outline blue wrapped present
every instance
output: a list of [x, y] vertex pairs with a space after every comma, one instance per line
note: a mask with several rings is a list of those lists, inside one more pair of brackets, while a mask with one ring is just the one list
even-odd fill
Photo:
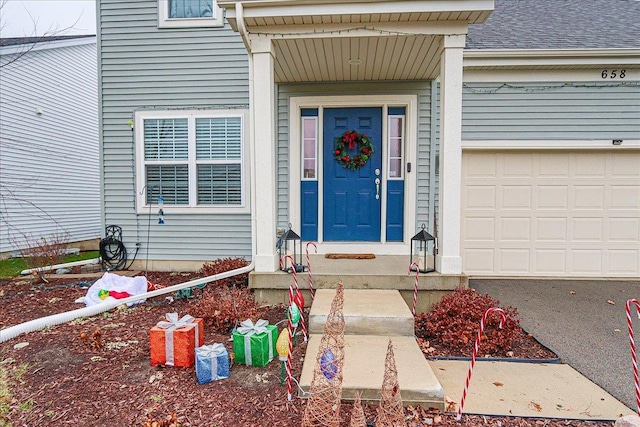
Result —
[[204, 384], [209, 382], [229, 378], [229, 356], [227, 351], [223, 344], [217, 343], [216, 344], [203, 346], [195, 348], [195, 359], [196, 373], [199, 384]]

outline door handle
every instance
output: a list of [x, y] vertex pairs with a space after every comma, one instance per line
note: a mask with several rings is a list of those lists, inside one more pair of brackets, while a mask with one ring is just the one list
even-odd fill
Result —
[[380, 197], [379, 193], [380, 187], [380, 178], [376, 178], [375, 181], [376, 189], [376, 193], [375, 197], [377, 201]]

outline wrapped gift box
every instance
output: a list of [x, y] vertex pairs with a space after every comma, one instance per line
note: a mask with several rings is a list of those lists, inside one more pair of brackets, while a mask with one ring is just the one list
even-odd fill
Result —
[[152, 366], [163, 365], [181, 367], [191, 367], [195, 362], [195, 348], [204, 345], [204, 327], [202, 319], [186, 315], [179, 319], [177, 313], [167, 313], [165, 321], [160, 322], [150, 330], [150, 361]]
[[268, 324], [267, 320], [258, 320], [255, 324], [250, 320], [244, 320], [233, 334], [233, 347], [236, 363], [262, 367], [267, 365], [273, 358], [275, 354], [277, 354], [275, 350], [278, 332], [277, 326]]
[[229, 361], [229, 355], [223, 344], [217, 343], [216, 344], [195, 348], [195, 359], [196, 373], [199, 384], [204, 384], [210, 382], [228, 378], [230, 366]]

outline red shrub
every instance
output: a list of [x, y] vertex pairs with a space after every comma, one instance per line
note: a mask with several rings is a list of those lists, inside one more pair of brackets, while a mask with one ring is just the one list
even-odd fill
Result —
[[[218, 259], [203, 265], [200, 271], [200, 274], [205, 277], [244, 267], [250, 264], [243, 258], [225, 258], [223, 259]], [[224, 279], [219, 280], [215, 282], [215, 286], [225, 285], [230, 288], [235, 287], [239, 287], [244, 288], [248, 287], [248, 273], [239, 275]]]
[[253, 294], [248, 288], [237, 288], [229, 289], [226, 287], [212, 287], [208, 292], [204, 292], [200, 298], [194, 305], [192, 311], [194, 317], [203, 317], [206, 326], [210, 326], [216, 331], [220, 333], [229, 333], [235, 325], [248, 318], [254, 319], [258, 317], [260, 309], [254, 298]]
[[517, 309], [510, 307], [500, 307], [499, 302], [488, 295], [480, 295], [471, 289], [459, 288], [443, 298], [439, 303], [435, 304], [430, 312], [417, 315], [415, 323], [417, 337], [429, 340], [436, 340], [443, 346], [451, 350], [457, 350], [468, 356], [472, 354], [481, 319], [486, 310], [492, 307], [498, 307], [504, 310], [507, 318], [503, 329], [498, 329], [500, 314], [494, 313], [489, 316], [485, 325], [484, 334], [480, 348], [480, 354], [503, 355], [508, 351], [517, 340], [521, 331]]

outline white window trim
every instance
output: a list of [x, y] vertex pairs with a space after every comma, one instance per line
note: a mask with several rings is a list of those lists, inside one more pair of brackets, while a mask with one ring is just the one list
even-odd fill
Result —
[[[298, 173], [289, 173], [289, 218], [294, 230], [301, 230], [300, 194], [301, 182], [301, 128], [301, 109], [318, 108], [318, 133], [319, 141], [317, 149], [320, 157], [323, 152], [323, 109], [329, 107], [364, 107], [371, 106], [383, 108], [383, 135], [387, 135], [387, 121], [388, 107], [405, 106], [405, 161], [417, 166], [418, 116], [418, 99], [416, 95], [398, 95], [318, 96], [302, 97], [291, 97], [289, 103], [290, 123], [295, 124], [290, 130], [289, 141], [289, 153], [290, 171], [298, 171]], [[404, 216], [405, 222], [403, 243], [385, 241], [386, 231], [386, 192], [382, 192], [383, 209], [382, 214], [381, 242], [372, 244], [356, 242], [341, 243], [323, 242], [323, 224], [322, 219], [323, 201], [320, 196], [318, 210], [319, 214], [318, 237], [318, 251], [322, 254], [333, 252], [374, 252], [381, 255], [402, 255], [410, 253], [410, 239], [415, 233], [412, 225], [416, 223], [417, 183], [417, 170], [415, 167], [410, 174], [405, 174], [405, 207]], [[318, 161], [318, 194], [322, 194], [323, 169], [321, 159]], [[387, 156], [386, 142], [383, 146], [383, 159]], [[387, 180], [386, 171], [383, 171], [383, 180]]]
[[[150, 209], [154, 216], [157, 212], [152, 209], [158, 205], [146, 203], [146, 182], [144, 148], [144, 120], [151, 119], [189, 119], [189, 161], [182, 161], [178, 160], [169, 162], [170, 164], [189, 163], [189, 206], [164, 205], [163, 209], [165, 214], [176, 213], [214, 213], [218, 214], [235, 213], [249, 213], [250, 168], [248, 144], [249, 110], [245, 109], [235, 109], [233, 110], [170, 110], [156, 111], [150, 110], [136, 111], [134, 116], [135, 120], [136, 182], [136, 213], [141, 214], [148, 214]], [[240, 117], [242, 121], [241, 150], [241, 205], [197, 205], [196, 172], [195, 143], [195, 118], [215, 118], [217, 117], [227, 118], [232, 117]]]
[[217, 6], [217, 0], [213, 0], [213, 18], [169, 18], [169, 0], [158, 0], [158, 28], [182, 28], [205, 27], [224, 27], [224, 10], [220, 7]]

